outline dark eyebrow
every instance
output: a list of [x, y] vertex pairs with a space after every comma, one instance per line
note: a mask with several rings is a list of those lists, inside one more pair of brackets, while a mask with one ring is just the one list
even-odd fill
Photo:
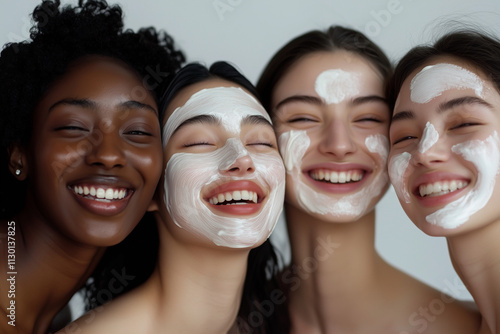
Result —
[[414, 112], [410, 111], [402, 111], [395, 113], [392, 117], [391, 122], [399, 121], [404, 120], [410, 120], [415, 119], [415, 115]]
[[188, 119], [184, 121], [176, 128], [172, 134], [172, 135], [175, 133], [184, 126], [191, 124], [197, 123], [213, 125], [217, 125], [221, 124], [220, 119], [214, 116], [210, 115], [199, 115]]
[[384, 98], [380, 96], [376, 95], [371, 95], [367, 96], [363, 96], [355, 98], [352, 100], [351, 104], [356, 105], [358, 105], [366, 103], [376, 102], [380, 102], [386, 105], [388, 105], [387, 100]]
[[[488, 107], [489, 109], [493, 109], [492, 105], [480, 98], [472, 96], [466, 96], [447, 101], [440, 104], [437, 111], [438, 113], [442, 113], [455, 107], [467, 104], [479, 104]], [[402, 111], [393, 115], [392, 122], [402, 120], [415, 119], [415, 114], [411, 111]]]
[[267, 125], [271, 127], [272, 127], [272, 124], [264, 117], [260, 115], [249, 115], [242, 119], [241, 125]]
[[275, 110], [279, 109], [282, 105], [295, 102], [309, 103], [310, 104], [320, 105], [324, 104], [322, 100], [319, 98], [313, 96], [305, 95], [295, 95], [286, 98], [281, 101], [276, 105]]
[[489, 108], [489, 109], [493, 109], [493, 106], [484, 100], [480, 98], [472, 96], [464, 96], [466, 97], [462, 97], [454, 99], [441, 103], [438, 108], [438, 113], [440, 113], [446, 111], [455, 107], [467, 104], [477, 104], [485, 106]]
[[[50, 112], [57, 107], [61, 105], [68, 105], [77, 106], [88, 109], [98, 109], [98, 104], [94, 101], [87, 99], [73, 99], [69, 98], [67, 99], [63, 99], [55, 103], [49, 107], [48, 111]], [[153, 112], [157, 115], [158, 113], [156, 109], [149, 105], [138, 102], [139, 101], [129, 100], [119, 104], [118, 107], [125, 110], [136, 109], [145, 109]]]
[[50, 112], [57, 107], [61, 105], [66, 105], [79, 106], [88, 109], [93, 109], [97, 108], [97, 104], [94, 102], [90, 100], [86, 99], [71, 99], [67, 98], [69, 99], [63, 99], [59, 101], [58, 101], [49, 107], [48, 112]]
[[[313, 104], [320, 105], [324, 104], [323, 100], [319, 98], [313, 96], [305, 95], [296, 95], [286, 98], [278, 103], [275, 109], [279, 108], [284, 104], [295, 102], [300, 102]], [[351, 104], [358, 105], [366, 103], [377, 102], [381, 102], [387, 105], [386, 99], [380, 96], [374, 95], [370, 95], [368, 96], [363, 96], [355, 98], [351, 101]]]

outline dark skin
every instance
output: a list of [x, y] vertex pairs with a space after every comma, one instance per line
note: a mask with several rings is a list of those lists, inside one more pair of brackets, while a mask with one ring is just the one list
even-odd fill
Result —
[[[9, 167], [17, 179], [28, 183], [26, 205], [23, 211], [11, 220], [10, 236], [15, 238], [15, 298], [9, 298], [9, 285], [0, 284], [0, 300], [2, 321], [0, 327], [1, 333], [45, 333], [53, 319], [90, 275], [107, 247], [120, 242], [130, 233], [148, 209], [161, 173], [162, 159], [161, 135], [155, 99], [143, 85], [140, 77], [125, 64], [112, 58], [91, 56], [76, 61], [49, 89], [34, 110], [32, 141], [28, 147], [16, 147], [11, 150]], [[8, 252], [7, 245], [8, 221], [2, 221], [0, 263], [7, 269]], [[15, 327], [8, 324], [6, 309], [15, 300]], [[7, 278], [9, 270], [2, 270], [0, 278], [4, 283]], [[15, 223], [15, 233], [11, 228]], [[18, 168], [22, 173], [16, 175]]]

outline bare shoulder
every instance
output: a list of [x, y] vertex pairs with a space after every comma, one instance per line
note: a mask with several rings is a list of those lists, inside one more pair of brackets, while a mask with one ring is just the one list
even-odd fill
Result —
[[145, 324], [149, 323], [148, 315], [150, 312], [137, 305], [141, 305], [141, 297], [130, 293], [109, 303], [91, 310], [75, 321], [67, 326], [55, 334], [70, 334], [75, 333], [84, 334], [135, 333], [145, 333]]
[[[466, 334], [477, 333], [480, 325], [481, 317], [474, 303], [457, 299], [444, 291], [440, 291], [421, 282], [415, 279], [411, 279], [415, 282], [411, 283], [414, 288], [413, 299], [407, 312], [408, 328], [410, 333], [437, 334]], [[455, 288], [466, 289], [461, 282], [457, 283]], [[456, 293], [459, 291], [452, 291]]]

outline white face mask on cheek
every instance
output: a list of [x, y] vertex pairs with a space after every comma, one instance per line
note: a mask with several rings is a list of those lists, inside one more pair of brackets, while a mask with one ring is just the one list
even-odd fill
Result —
[[370, 204], [373, 198], [380, 195], [386, 189], [388, 182], [388, 175], [385, 168], [387, 159], [389, 144], [387, 138], [382, 135], [374, 135], [366, 138], [365, 144], [370, 152], [379, 154], [382, 162], [380, 171], [375, 171], [376, 175], [372, 181], [368, 186], [353, 194], [343, 196], [342, 198], [336, 199], [329, 195], [321, 193], [311, 187], [302, 180], [302, 159], [310, 145], [310, 140], [306, 131], [292, 131], [283, 133], [279, 138], [279, 145], [285, 164], [287, 172], [292, 177], [296, 199], [301, 208], [310, 214], [318, 214], [324, 216], [330, 216], [334, 218], [340, 218], [356, 220], [365, 214], [371, 209]]
[[427, 216], [426, 219], [429, 223], [448, 229], [456, 228], [468, 221], [471, 216], [480, 210], [487, 204], [490, 199], [495, 187], [495, 181], [500, 169], [500, 154], [499, 139], [496, 131], [483, 141], [477, 140], [473, 140], [452, 146], [452, 151], [457, 154], [461, 155], [464, 159], [473, 163], [477, 170], [477, 181], [473, 188], [465, 195], [455, 201], [448, 204], [444, 207]]
[[[256, 246], [267, 238], [275, 227], [283, 207], [285, 183], [285, 175], [283, 163], [278, 153], [253, 154], [248, 152], [239, 138], [241, 120], [248, 115], [256, 115], [263, 116], [270, 121], [269, 117], [260, 104], [252, 97], [239, 88], [227, 87], [218, 87], [203, 90], [193, 95], [184, 106], [177, 109], [169, 118], [164, 130], [166, 142], [177, 127], [186, 120], [199, 115], [213, 115], [219, 119], [228, 132], [234, 133], [235, 137], [229, 138], [224, 146], [212, 152], [204, 153], [176, 153], [170, 158], [165, 170], [165, 203], [170, 215], [177, 226], [203, 238], [207, 238], [217, 245], [232, 248], [243, 248]], [[202, 189], [213, 184], [217, 185], [236, 180], [245, 180], [254, 181], [268, 190], [264, 205], [259, 213], [252, 216], [238, 217], [229, 217], [216, 214], [210, 210], [201, 195]], [[255, 171], [243, 177], [231, 177], [221, 174], [239, 158], [249, 156], [255, 167]]]

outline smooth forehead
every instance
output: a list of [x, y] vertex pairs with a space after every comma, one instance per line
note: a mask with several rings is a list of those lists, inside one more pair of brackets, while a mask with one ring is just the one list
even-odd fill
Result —
[[354, 73], [362, 77], [362, 82], [369, 85], [373, 84], [383, 92], [383, 80], [382, 76], [368, 60], [355, 53], [344, 50], [338, 50], [336, 51], [322, 51], [311, 53], [303, 57], [288, 69], [286, 73], [277, 83], [273, 91], [272, 106], [274, 108], [278, 102], [289, 96], [296, 95], [309, 95], [313, 96], [317, 95], [315, 89], [315, 83], [319, 75], [325, 71], [333, 69], [340, 69], [346, 72]]

